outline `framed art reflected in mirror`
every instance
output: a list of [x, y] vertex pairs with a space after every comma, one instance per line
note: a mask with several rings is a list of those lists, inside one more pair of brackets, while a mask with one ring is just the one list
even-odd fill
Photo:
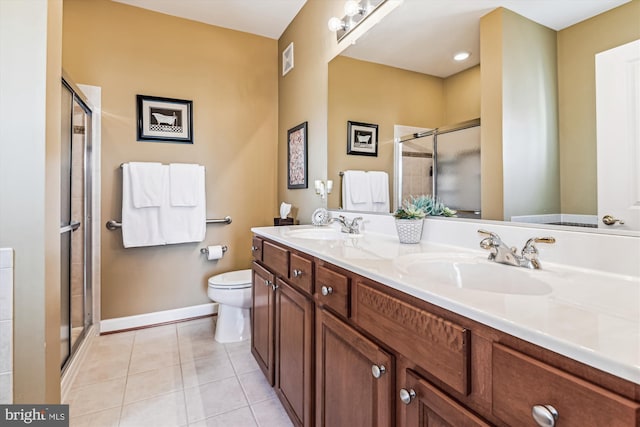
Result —
[[347, 154], [369, 156], [378, 156], [378, 125], [351, 121], [348, 122]]

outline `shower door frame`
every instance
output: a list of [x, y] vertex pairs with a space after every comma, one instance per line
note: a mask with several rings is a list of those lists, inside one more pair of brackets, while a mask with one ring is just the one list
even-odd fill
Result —
[[[83, 287], [83, 330], [73, 343], [70, 335], [69, 355], [61, 366], [61, 370], [63, 374], [69, 366], [75, 353], [82, 343], [94, 321], [93, 304], [93, 225], [92, 216], [93, 184], [92, 180], [93, 118], [93, 111], [91, 104], [83, 93], [63, 70], [62, 74], [61, 85], [71, 92], [72, 98], [72, 114], [74, 100], [86, 113], [86, 127], [84, 135], [83, 170], [83, 189], [84, 193], [83, 208], [83, 216], [81, 220], [81, 226], [84, 230], [83, 249], [83, 269], [82, 273]], [[72, 325], [71, 316], [71, 301], [69, 307], [69, 334], [71, 334]], [[71, 136], [73, 139], [73, 117], [71, 123]], [[61, 141], [61, 143], [72, 143], [69, 141]]]

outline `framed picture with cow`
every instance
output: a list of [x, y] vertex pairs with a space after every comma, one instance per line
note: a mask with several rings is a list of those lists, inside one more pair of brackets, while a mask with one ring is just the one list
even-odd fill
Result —
[[137, 95], [137, 141], [144, 141], [167, 142], [176, 143], [193, 143], [193, 124], [192, 101], [143, 95]]

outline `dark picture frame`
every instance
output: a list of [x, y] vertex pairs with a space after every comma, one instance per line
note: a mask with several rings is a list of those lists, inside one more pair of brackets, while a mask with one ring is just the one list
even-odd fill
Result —
[[192, 111], [193, 105], [192, 101], [186, 100], [143, 95], [137, 95], [137, 141], [144, 141], [166, 142], [177, 143], [193, 143], [193, 115]]
[[348, 121], [347, 154], [367, 156], [378, 156], [378, 126], [379, 125], [352, 121]]
[[304, 189], [308, 188], [308, 121], [288, 130], [287, 135], [287, 141], [288, 189]]

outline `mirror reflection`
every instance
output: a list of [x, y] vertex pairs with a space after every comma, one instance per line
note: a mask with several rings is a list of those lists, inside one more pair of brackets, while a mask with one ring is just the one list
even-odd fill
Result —
[[[424, 40], [432, 16], [418, 16], [414, 5], [427, 2], [407, 1], [352, 46], [329, 63], [328, 154], [328, 176], [339, 190], [342, 182], [340, 171], [383, 171], [389, 175], [390, 209], [403, 197], [397, 174], [402, 170], [394, 159], [398, 137], [407, 138], [420, 131], [442, 128], [479, 118], [482, 122], [480, 134], [482, 167], [480, 176], [481, 218], [486, 219], [604, 227], [609, 231], [625, 230], [619, 223], [613, 228], [601, 224], [597, 200], [595, 74], [594, 57], [598, 53], [639, 38], [640, 2], [608, 2], [590, 19], [575, 21], [555, 30], [507, 9], [458, 11], [456, 2], [448, 17], [436, 17], [464, 27], [472, 36], [463, 47], [472, 53], [468, 60], [457, 63], [452, 58], [451, 36]], [[378, 157], [347, 154], [347, 124], [350, 120], [378, 125]], [[336, 209], [343, 206], [343, 191], [335, 191], [328, 197], [328, 208]], [[414, 35], [411, 54], [407, 53], [400, 36]], [[431, 57], [429, 73], [421, 72], [417, 63], [424, 62], [424, 57]], [[442, 45], [447, 45], [447, 57], [438, 56]], [[442, 185], [460, 180], [450, 175]], [[394, 127], [410, 131], [403, 134], [394, 134]], [[388, 29], [403, 25], [401, 34]], [[416, 177], [405, 177], [403, 185]], [[451, 204], [440, 194], [446, 204]]]

